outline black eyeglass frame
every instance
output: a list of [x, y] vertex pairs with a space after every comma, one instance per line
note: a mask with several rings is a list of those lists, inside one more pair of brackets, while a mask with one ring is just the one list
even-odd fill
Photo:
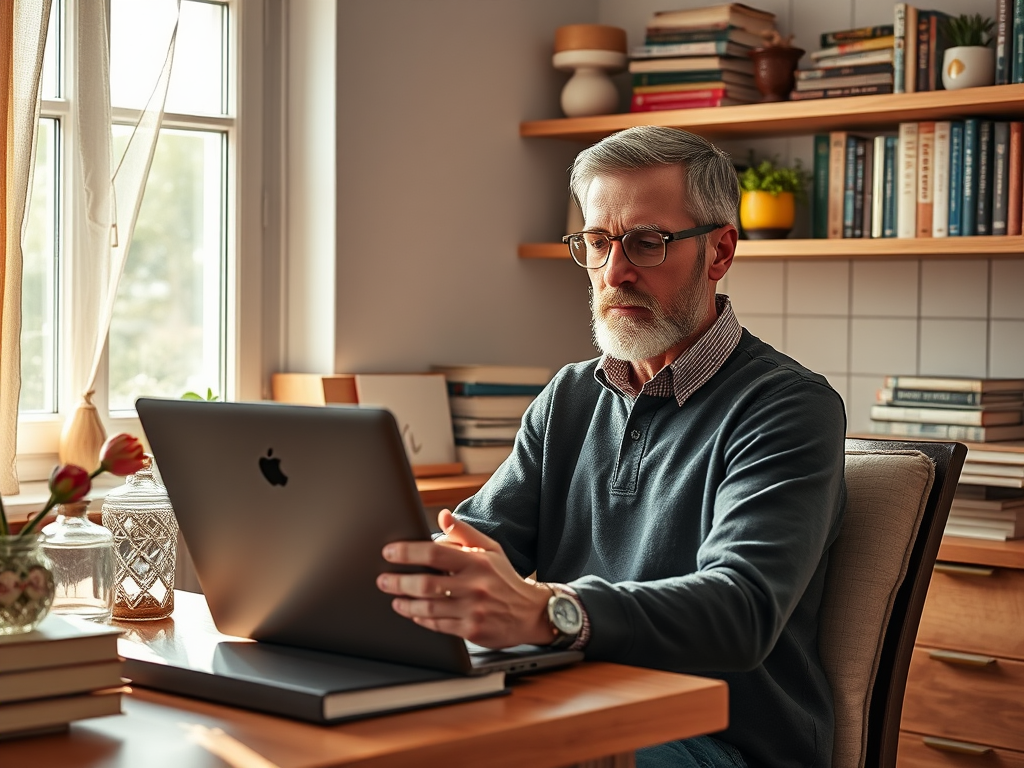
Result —
[[571, 233], [562, 237], [562, 241], [568, 248], [573, 262], [586, 269], [601, 269], [607, 264], [612, 249], [610, 244], [602, 263], [595, 265], [581, 264], [576, 258], [570, 241], [586, 234], [600, 234], [606, 237], [610, 242], [621, 241], [627, 236], [636, 232], [652, 233], [660, 236], [663, 241], [664, 247], [661, 261], [656, 264], [638, 264], [632, 260], [627, 252], [623, 249], [624, 254], [632, 265], [643, 268], [660, 266], [667, 259], [667, 246], [669, 242], [693, 238], [713, 231], [724, 226], [724, 224], [703, 225], [672, 233], [668, 233], [641, 227], [629, 230], [619, 235], [611, 235], [603, 232], [586, 230], [575, 233]]

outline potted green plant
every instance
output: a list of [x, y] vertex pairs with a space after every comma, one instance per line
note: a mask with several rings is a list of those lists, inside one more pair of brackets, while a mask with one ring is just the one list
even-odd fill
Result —
[[752, 155], [750, 165], [739, 174], [739, 183], [741, 191], [740, 222], [748, 239], [774, 239], [786, 237], [792, 228], [795, 217], [796, 202], [805, 202], [808, 177], [799, 159], [795, 160], [792, 167], [780, 166], [776, 159], [765, 159], [755, 163]]
[[976, 13], [972, 15], [963, 14], [943, 19], [943, 30], [948, 46], [943, 54], [942, 75], [943, 86], [948, 90], [991, 85], [994, 83], [994, 56], [992, 31], [994, 24], [994, 20]]
[[762, 102], [787, 101], [795, 85], [795, 71], [800, 58], [804, 55], [805, 50], [792, 46], [792, 35], [783, 37], [774, 29], [763, 36], [765, 40], [764, 45], [747, 52], [754, 65], [754, 84], [762, 95]]

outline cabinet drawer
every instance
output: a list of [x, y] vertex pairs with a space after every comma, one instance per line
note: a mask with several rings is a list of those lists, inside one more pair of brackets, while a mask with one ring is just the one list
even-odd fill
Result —
[[917, 639], [919, 645], [979, 653], [1024, 660], [1024, 570], [955, 565], [952, 572], [946, 564], [938, 564], [930, 582]]
[[[970, 754], [965, 752], [951, 751], [958, 748], [957, 744], [943, 744], [930, 737], [915, 733], [901, 731], [898, 745], [897, 764], [900, 768], [1024, 768], [1024, 752], [981, 747], [977, 750], [982, 754]], [[978, 748], [979, 745], [968, 744], [967, 749]], [[926, 740], [932, 741], [932, 746], [927, 745]]]
[[[1024, 662], [988, 657], [989, 663], [977, 666], [940, 660], [931, 656], [932, 649], [916, 647], [911, 660], [900, 728], [909, 731], [1014, 750], [1024, 751]], [[962, 660], [983, 663], [986, 657]]]

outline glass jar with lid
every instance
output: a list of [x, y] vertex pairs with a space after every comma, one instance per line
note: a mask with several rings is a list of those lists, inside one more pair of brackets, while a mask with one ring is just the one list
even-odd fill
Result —
[[51, 562], [55, 590], [51, 609], [53, 613], [69, 615], [106, 623], [111, 619], [114, 569], [113, 552], [113, 537], [110, 530], [89, 520], [87, 515], [89, 500], [83, 500], [58, 506], [56, 520], [43, 528], [41, 549]]
[[161, 619], [170, 615], [174, 606], [174, 580], [177, 549], [177, 523], [165, 488], [154, 474], [152, 457], [147, 455], [142, 469], [127, 477], [124, 485], [109, 492], [102, 506], [102, 522], [114, 535], [114, 587], [113, 616], [118, 619], [137, 620]]

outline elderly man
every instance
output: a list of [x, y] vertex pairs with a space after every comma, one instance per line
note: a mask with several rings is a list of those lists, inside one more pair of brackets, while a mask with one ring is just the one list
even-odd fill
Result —
[[433, 567], [439, 574], [384, 574], [377, 580], [398, 613], [425, 627], [496, 648], [527, 642], [581, 648], [588, 658], [719, 677], [730, 686], [730, 727], [719, 734], [639, 750], [640, 766], [822, 766], [831, 763], [833, 702], [817, 651], [817, 617], [830, 544], [838, 533], [846, 495], [843, 478], [845, 417], [841, 399], [825, 380], [742, 329], [727, 298], [714, 290], [731, 265], [736, 244], [737, 181], [729, 157], [702, 138], [673, 128], [637, 127], [611, 136], [580, 153], [571, 172], [571, 189], [585, 217], [585, 231], [564, 238], [574, 259], [590, 276], [594, 336], [601, 358], [564, 367], [527, 411], [511, 455], [478, 494], [438, 518], [446, 539], [436, 542], [395, 542], [383, 550], [387, 561]]

